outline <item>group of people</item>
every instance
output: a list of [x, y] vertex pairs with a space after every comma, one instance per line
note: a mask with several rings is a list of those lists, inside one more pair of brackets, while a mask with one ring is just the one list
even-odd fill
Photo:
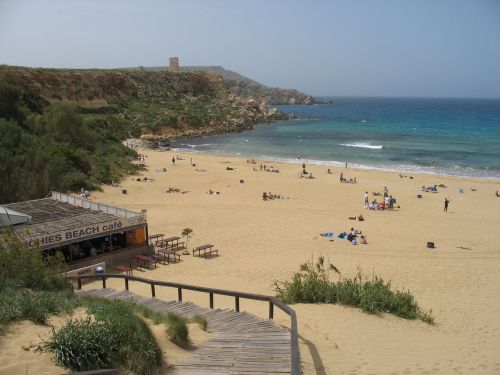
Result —
[[[279, 173], [279, 170], [275, 168], [274, 167], [274, 166], [267, 167], [266, 164], [260, 164], [260, 171], [265, 171], [275, 173]], [[255, 166], [254, 169], [255, 170], [257, 170]], [[253, 162], [252, 164], [254, 164]]]
[[427, 186], [423, 185], [421, 191], [426, 192], [437, 193], [438, 191], [438, 187], [437, 185], [431, 186]]
[[137, 178], [136, 181], [141, 182], [151, 182], [155, 180], [152, 179], [147, 177], [143, 177], [141, 180], [141, 178]]
[[[368, 192], [365, 192], [364, 199], [364, 207], [373, 210], [381, 210], [390, 209], [394, 208], [394, 204], [396, 203], [396, 198], [393, 198], [392, 195], [389, 195], [387, 187], [384, 187], [384, 191], [383, 198], [379, 203], [375, 198], [371, 203], [369, 201]], [[373, 194], [376, 195], [380, 195], [378, 192], [377, 194]]]
[[351, 229], [348, 233], [346, 232], [341, 233], [338, 237], [341, 238], [346, 239], [354, 245], [357, 245], [358, 243], [363, 244], [368, 244], [366, 235], [365, 237], [360, 230], [354, 229], [354, 227], [351, 227]]
[[347, 183], [356, 184], [357, 182], [357, 181], [356, 177], [347, 179], [347, 178], [344, 177], [343, 172], [341, 172], [340, 177], [340, 182], [343, 183]]
[[88, 190], [84, 189], [84, 187], [82, 187], [80, 191], [80, 195], [81, 197], [86, 199], [89, 198], [90, 194]]
[[262, 197], [264, 201], [278, 199], [284, 199], [285, 197], [280, 194], [273, 194], [270, 192], [263, 192]]

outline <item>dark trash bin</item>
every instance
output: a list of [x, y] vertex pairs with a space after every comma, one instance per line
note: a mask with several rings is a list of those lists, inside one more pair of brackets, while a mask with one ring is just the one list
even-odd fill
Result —
[[98, 280], [102, 280], [103, 278], [103, 276], [102, 276], [104, 273], [104, 268], [99, 266], [100, 267], [96, 267], [95, 274], [96, 272], [96, 279]]

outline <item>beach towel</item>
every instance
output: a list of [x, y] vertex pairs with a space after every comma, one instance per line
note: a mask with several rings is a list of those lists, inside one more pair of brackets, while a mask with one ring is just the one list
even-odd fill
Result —
[[330, 238], [334, 237], [334, 233], [330, 232], [327, 232], [319, 234], [323, 237]]

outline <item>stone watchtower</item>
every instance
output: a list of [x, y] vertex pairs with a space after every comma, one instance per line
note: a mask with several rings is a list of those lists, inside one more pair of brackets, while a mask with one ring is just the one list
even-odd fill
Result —
[[169, 66], [168, 70], [171, 72], [179, 72], [179, 61], [178, 57], [170, 57], [169, 62]]

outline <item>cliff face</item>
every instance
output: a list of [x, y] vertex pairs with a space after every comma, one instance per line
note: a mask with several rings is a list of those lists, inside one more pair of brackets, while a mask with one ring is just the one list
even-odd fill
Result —
[[249, 99], [253, 99], [260, 102], [264, 102], [273, 105], [304, 104], [308, 105], [318, 103], [313, 97], [294, 89], [284, 89], [267, 86], [220, 66], [185, 66], [180, 68], [181, 71], [190, 72], [200, 71], [218, 74], [223, 78], [225, 87], [232, 92], [239, 96]]
[[246, 99], [226, 89], [222, 77], [201, 72], [189, 72], [171, 73], [166, 71], [82, 70], [38, 69], [6, 66], [0, 66], [0, 73], [17, 86], [20, 91], [24, 103], [32, 110], [40, 112], [47, 105], [58, 102], [72, 102], [90, 113], [107, 114], [111, 122], [113, 116], [118, 116], [121, 120], [128, 121], [144, 134], [150, 134], [172, 136], [199, 135], [223, 132], [248, 130], [255, 124], [287, 119], [287, 115], [275, 110], [270, 110], [265, 103]]

